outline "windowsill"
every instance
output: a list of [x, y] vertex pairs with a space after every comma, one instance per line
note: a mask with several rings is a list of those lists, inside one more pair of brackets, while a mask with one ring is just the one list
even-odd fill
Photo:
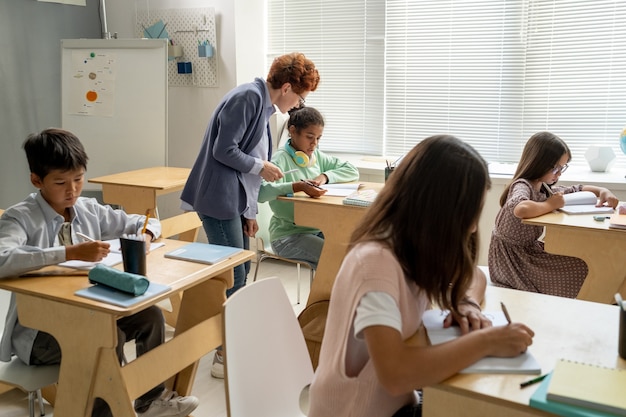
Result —
[[[592, 172], [588, 167], [582, 166], [570, 166], [566, 172], [562, 175], [559, 181], [560, 185], [590, 184], [607, 188], [613, 191], [626, 191], [626, 167], [614, 166], [607, 172]], [[359, 170], [361, 176], [372, 182], [384, 182], [384, 169], [386, 165], [386, 160], [382, 157], [355, 154], [335, 153], [328, 153], [348, 161], [355, 165]], [[490, 175], [494, 184], [506, 184], [511, 180], [517, 164], [489, 163]]]

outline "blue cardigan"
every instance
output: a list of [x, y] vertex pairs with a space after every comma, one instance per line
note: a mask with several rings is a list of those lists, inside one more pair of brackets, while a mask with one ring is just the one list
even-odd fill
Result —
[[[247, 207], [247, 192], [242, 179], [242, 173], [258, 174], [262, 168], [250, 154], [265, 137], [269, 140], [268, 147], [271, 153], [271, 139], [268, 123], [269, 115], [275, 110], [269, 97], [269, 91], [263, 79], [257, 78], [253, 82], [240, 85], [229, 92], [222, 100], [214, 112], [207, 128], [200, 151], [181, 195], [181, 199], [190, 205], [199, 213], [222, 220], [233, 219], [244, 213]], [[267, 155], [268, 161], [272, 155]]]

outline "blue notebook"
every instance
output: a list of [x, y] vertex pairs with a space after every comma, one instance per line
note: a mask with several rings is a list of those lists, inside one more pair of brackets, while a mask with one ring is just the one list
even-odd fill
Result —
[[164, 255], [167, 258], [190, 261], [207, 264], [214, 264], [243, 251], [243, 249], [234, 247], [198, 242], [194, 242], [181, 247], [175, 250], [168, 252]]
[[552, 377], [552, 373], [544, 379], [536, 390], [532, 395], [530, 399], [530, 406], [548, 412], [565, 417], [615, 417], [615, 414], [612, 414], [581, 407], [567, 404], [560, 402], [547, 400], [547, 392]]
[[119, 291], [105, 285], [98, 284], [76, 291], [75, 295], [123, 307], [129, 307], [140, 302], [158, 295], [172, 289], [169, 286], [152, 282], [144, 294], [139, 296], [135, 296], [125, 292]]

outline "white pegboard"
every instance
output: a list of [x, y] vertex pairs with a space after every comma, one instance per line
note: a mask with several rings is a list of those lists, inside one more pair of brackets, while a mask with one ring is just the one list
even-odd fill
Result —
[[[161, 20], [165, 25], [165, 31], [174, 45], [183, 46], [183, 55], [174, 59], [170, 58], [168, 62], [168, 80], [169, 86], [183, 86], [218, 87], [218, 71], [215, 14], [214, 8], [191, 8], [187, 9], [159, 9], [137, 10], [136, 23], [136, 37], [144, 37], [144, 28], [150, 27]], [[198, 45], [206, 41], [213, 47], [213, 56], [208, 58], [199, 56]], [[191, 62], [192, 68], [192, 74], [178, 74], [178, 62]]]

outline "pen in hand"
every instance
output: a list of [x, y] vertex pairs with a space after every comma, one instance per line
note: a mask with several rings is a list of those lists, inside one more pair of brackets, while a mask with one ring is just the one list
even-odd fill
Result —
[[320, 187], [317, 185], [308, 180], [300, 180], [311, 186], [319, 190], [324, 190], [324, 188]]
[[80, 232], [76, 232], [76, 235], [86, 241], [94, 242], [97, 240], [92, 238], [91, 237]]
[[501, 304], [501, 308], [505, 316], [508, 323], [509, 324], [511, 324], [511, 319], [507, 309], [504, 303], [502, 301]]

